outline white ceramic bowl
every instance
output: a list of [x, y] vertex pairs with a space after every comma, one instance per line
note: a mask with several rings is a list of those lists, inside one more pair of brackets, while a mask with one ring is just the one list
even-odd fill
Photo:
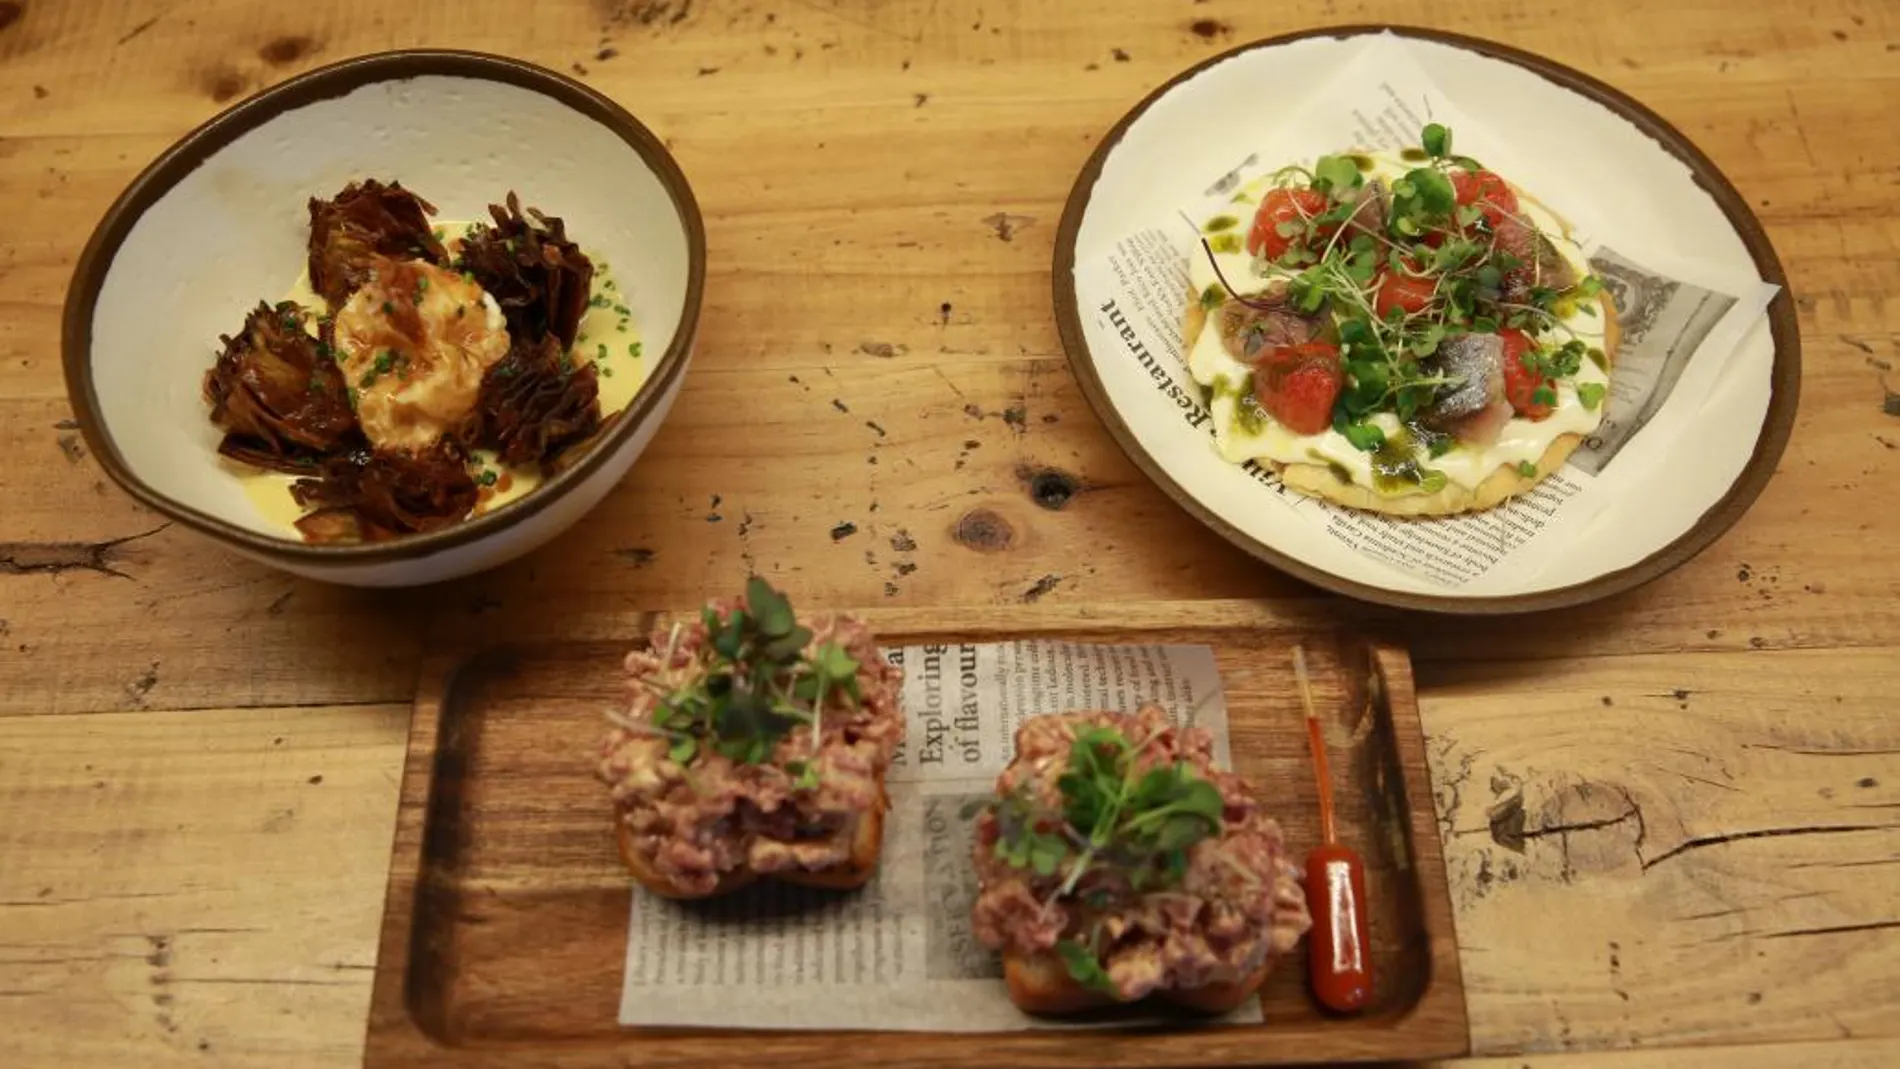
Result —
[[[69, 397], [92, 452], [116, 482], [145, 505], [248, 556], [303, 576], [359, 586], [409, 586], [470, 574], [522, 555], [556, 536], [597, 505], [633, 464], [669, 412], [690, 361], [704, 281], [704, 232], [687, 180], [658, 138], [614, 102], [569, 78], [513, 59], [464, 52], [401, 51], [350, 59], [297, 77], [241, 102], [187, 135], [146, 169], [107, 212], [80, 258], [63, 316], [63, 357]], [[653, 368], [635, 396], [563, 470], [520, 499], [444, 530], [373, 544], [308, 545], [261, 516], [215, 452], [220, 433], [208, 420], [200, 385], [223, 334], [234, 333], [260, 299], [276, 300], [299, 275], [308, 236], [307, 202], [367, 176], [397, 180], [433, 203], [442, 219], [480, 219], [509, 192], [565, 220], [570, 234], [591, 256], [611, 262]]]
[[[1503, 613], [1571, 606], [1627, 590], [1685, 562], [1738, 520], [1771, 476], [1794, 423], [1801, 353], [1794, 302], [1767, 236], [1731, 183], [1680, 132], [1631, 97], [1559, 63], [1491, 42], [1431, 30], [1362, 26], [1311, 30], [1240, 46], [1197, 65], [1158, 88], [1109, 131], [1075, 183], [1057, 236], [1052, 288], [1058, 328], [1084, 394], [1128, 456], [1189, 513], [1255, 557], [1317, 585], [1364, 600], [1445, 613]], [[1578, 506], [1551, 503], [1568, 489], [1556, 479], [1490, 512], [1416, 521], [1391, 521], [1334, 508], [1283, 490], [1270, 470], [1247, 471], [1216, 454], [1202, 392], [1182, 364], [1179, 328], [1201, 205], [1228, 205], [1234, 184], [1291, 162], [1357, 147], [1388, 129], [1413, 138], [1426, 116], [1453, 124], [1462, 151], [1507, 164], [1505, 175], [1615, 251], [1595, 269], [1624, 314], [1617, 383], [1671, 382], [1618, 412], [1621, 392], [1564, 472], [1596, 482]], [[1586, 450], [1598, 467], [1579, 476]]]

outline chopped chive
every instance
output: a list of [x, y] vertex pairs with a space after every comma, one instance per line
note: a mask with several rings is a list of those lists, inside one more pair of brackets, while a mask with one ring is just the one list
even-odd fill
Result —
[[617, 314], [623, 317], [630, 317], [631, 313], [629, 308], [621, 304], [615, 304], [611, 306]]
[[637, 359], [641, 356], [642, 344], [637, 341], [632, 343], [628, 347], [628, 352], [631, 358]]
[[608, 348], [606, 344], [602, 343], [597, 346], [597, 360], [604, 361], [608, 356]]
[[602, 365], [598, 367], [598, 372], [601, 376], [608, 377], [613, 377], [614, 371], [611, 366]]
[[497, 473], [491, 470], [486, 470], [482, 472], [479, 482], [484, 486], [492, 486], [497, 482], [498, 478]]
[[385, 300], [382, 305], [382, 310], [386, 316], [393, 316], [395, 309], [393, 303]]
[[602, 285], [604, 290], [613, 290], [616, 288], [616, 284], [614, 280], [610, 278], [604, 280]]

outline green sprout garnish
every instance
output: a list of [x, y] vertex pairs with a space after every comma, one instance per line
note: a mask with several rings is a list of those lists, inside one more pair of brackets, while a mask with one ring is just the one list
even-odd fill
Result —
[[1454, 152], [1452, 130], [1433, 122], [1422, 127], [1418, 146], [1401, 153], [1413, 165], [1386, 187], [1383, 205], [1368, 185], [1364, 158], [1345, 154], [1322, 156], [1310, 168], [1293, 165], [1274, 174], [1278, 188], [1322, 194], [1292, 197], [1292, 212], [1274, 227], [1286, 247], [1273, 258], [1256, 257], [1255, 270], [1285, 292], [1277, 298], [1239, 297], [1212, 255], [1233, 246], [1203, 237], [1219, 281], [1199, 298], [1210, 311], [1228, 296], [1261, 310], [1276, 303], [1324, 320], [1324, 340], [1338, 342], [1345, 380], [1334, 406], [1334, 427], [1361, 451], [1377, 451], [1386, 434], [1369, 420], [1390, 412], [1420, 441], [1434, 441], [1417, 420], [1444, 388], [1462, 385], [1460, 378], [1438, 372], [1431, 358], [1449, 336], [1522, 330], [1536, 345], [1525, 362], [1546, 381], [1536, 400], [1555, 404], [1554, 383], [1573, 378], [1585, 356], [1604, 367], [1600, 350], [1588, 349], [1566, 322], [1574, 314], [1593, 314], [1603, 283], [1588, 275], [1564, 289], [1539, 284], [1535, 273], [1521, 271], [1526, 242], [1543, 241], [1532, 221], [1489, 200], [1459, 205], [1458, 191], [1484, 168], [1477, 160]]
[[[827, 703], [853, 709], [861, 699], [857, 674], [859, 663], [842, 644], [830, 641], [812, 646], [813, 631], [798, 624], [788, 598], [756, 576], [748, 581], [746, 604], [723, 615], [709, 606], [700, 613], [708, 638], [697, 654], [701, 669], [675, 688], [647, 680], [658, 696], [649, 727], [669, 740], [669, 758], [683, 765], [710, 751], [742, 764], [763, 764], [792, 732], [809, 725], [812, 759], [817, 756]], [[788, 762], [786, 768], [798, 789], [816, 789], [820, 773], [814, 760]], [[661, 656], [670, 671], [677, 648], [677, 627]]]

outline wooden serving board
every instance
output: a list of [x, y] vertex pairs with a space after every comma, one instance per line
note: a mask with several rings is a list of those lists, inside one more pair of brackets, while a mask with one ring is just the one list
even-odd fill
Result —
[[[657, 621], [651, 616], [630, 621], [620, 641], [563, 640], [433, 656], [422, 683], [410, 734], [365, 1054], [367, 1067], [553, 1067], [873, 1064], [885, 1067], [1110, 1066], [1306, 1064], [1457, 1056], [1469, 1051], [1465, 1001], [1409, 661], [1394, 645], [1341, 632], [1289, 629], [1263, 609], [1226, 606], [1206, 613], [1132, 605], [1098, 613], [1046, 613], [1029, 606], [944, 613], [910, 610], [864, 613], [884, 645], [1049, 639], [1091, 642], [1199, 644], [1213, 648], [1226, 692], [1235, 765], [1253, 782], [1299, 858], [1317, 842], [1317, 801], [1289, 659], [1295, 640], [1305, 644], [1331, 745], [1341, 836], [1366, 857], [1376, 989], [1369, 1013], [1341, 1019], [1323, 1015], [1305, 990], [1304, 946], [1277, 965], [1262, 995], [1263, 1023], [1088, 1031], [1050, 1030], [985, 1033], [849, 1032], [625, 1028], [617, 1024], [632, 884], [618, 859], [606, 789], [591, 777], [603, 706], [624, 701], [619, 665], [625, 651]], [[732, 988], [734, 1023], [744, 1023], [744, 988]]]

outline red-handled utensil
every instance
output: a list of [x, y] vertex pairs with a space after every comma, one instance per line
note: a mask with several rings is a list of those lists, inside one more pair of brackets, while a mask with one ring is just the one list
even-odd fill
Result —
[[1357, 853], [1337, 841], [1331, 779], [1322, 727], [1315, 710], [1303, 648], [1296, 646], [1293, 652], [1295, 676], [1305, 714], [1312, 761], [1318, 785], [1322, 844], [1307, 854], [1304, 887], [1313, 926], [1308, 936], [1309, 981], [1316, 999], [1330, 1010], [1347, 1013], [1361, 1010], [1371, 998], [1372, 983], [1364, 866]]

